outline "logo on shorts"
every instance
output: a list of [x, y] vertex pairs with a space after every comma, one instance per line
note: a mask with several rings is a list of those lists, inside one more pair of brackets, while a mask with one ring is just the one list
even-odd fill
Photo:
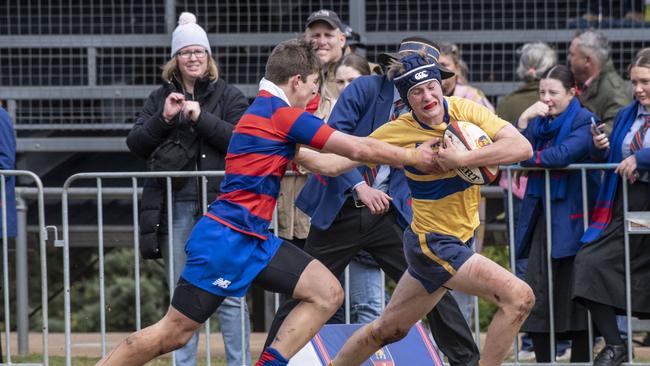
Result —
[[219, 278], [213, 282], [212, 285], [217, 286], [224, 289], [228, 288], [228, 287], [231, 283], [231, 281], [223, 279], [224, 278]]

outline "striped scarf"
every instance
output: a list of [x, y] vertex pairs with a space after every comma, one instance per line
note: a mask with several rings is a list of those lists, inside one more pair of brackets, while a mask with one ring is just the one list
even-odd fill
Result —
[[[619, 178], [615, 171], [610, 169], [605, 172], [603, 183], [600, 187], [592, 216], [590, 225], [580, 240], [584, 243], [589, 243], [599, 238], [607, 227], [611, 221], [615, 196]], [[620, 163], [622, 160], [622, 144], [625, 137], [636, 119], [639, 101], [635, 101], [621, 110], [618, 114], [615, 120], [614, 129], [610, 137], [610, 150], [607, 163]]]

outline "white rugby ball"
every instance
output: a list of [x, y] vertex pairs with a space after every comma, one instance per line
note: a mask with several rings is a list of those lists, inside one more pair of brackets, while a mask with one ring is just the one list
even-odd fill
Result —
[[[483, 147], [492, 144], [491, 138], [478, 126], [472, 123], [463, 121], [456, 121], [449, 123], [443, 135], [448, 137], [456, 148], [465, 151], [469, 151], [482, 148]], [[463, 179], [468, 182], [473, 184], [480, 185], [489, 184], [495, 180], [499, 171], [497, 166], [489, 166], [485, 167], [460, 167], [455, 169], [456, 173]]]

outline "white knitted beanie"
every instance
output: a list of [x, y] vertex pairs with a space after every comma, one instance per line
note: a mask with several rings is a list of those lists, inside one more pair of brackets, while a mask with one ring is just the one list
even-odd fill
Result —
[[172, 57], [182, 48], [192, 45], [198, 45], [204, 47], [211, 56], [211, 50], [207, 35], [203, 28], [196, 24], [197, 19], [194, 14], [188, 12], [184, 12], [179, 16], [178, 25], [172, 34], [171, 53]]

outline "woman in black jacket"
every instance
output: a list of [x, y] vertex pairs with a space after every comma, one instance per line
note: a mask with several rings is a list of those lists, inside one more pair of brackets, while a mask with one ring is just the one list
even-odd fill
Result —
[[[172, 36], [171, 58], [162, 68], [162, 74], [165, 84], [151, 93], [127, 138], [127, 145], [134, 154], [146, 160], [149, 169], [153, 171], [191, 171], [224, 170], [227, 148], [235, 125], [248, 107], [248, 101], [240, 91], [219, 78], [218, 70], [205, 32], [196, 22], [195, 16], [190, 13], [182, 13], [179, 19], [179, 24]], [[173, 261], [169, 260], [167, 220], [166, 184], [164, 179], [150, 179], [145, 183], [142, 197], [140, 221], [140, 245], [142, 255], [146, 258], [164, 257], [168, 270], [173, 272], [172, 286], [177, 282], [185, 262], [185, 243], [197, 219], [201, 216], [203, 198], [210, 202], [218, 196], [221, 179], [210, 177], [207, 184], [207, 197], [201, 197], [200, 178], [177, 178], [173, 180], [172, 232], [172, 247]], [[242, 365], [240, 303], [239, 298], [227, 298], [219, 308], [218, 313], [226, 347], [228, 365]], [[197, 333], [188, 344], [176, 352], [176, 365], [196, 365]], [[248, 314], [246, 310], [246, 344], [249, 336]], [[250, 364], [249, 353], [247, 348], [245, 364]]]

